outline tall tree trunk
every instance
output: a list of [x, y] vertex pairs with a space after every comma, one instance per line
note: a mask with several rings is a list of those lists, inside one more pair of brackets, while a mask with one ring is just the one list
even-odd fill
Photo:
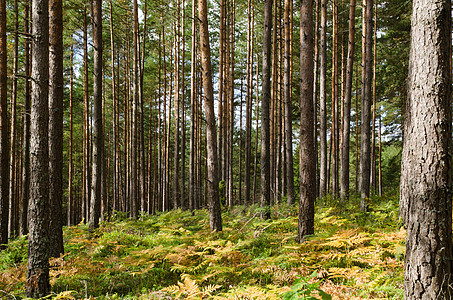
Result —
[[181, 52], [181, 90], [181, 97], [182, 101], [181, 106], [181, 112], [182, 116], [181, 125], [181, 168], [180, 191], [180, 197], [181, 209], [186, 210], [188, 206], [186, 199], [186, 183], [186, 170], [185, 166], [186, 162], [186, 127], [185, 96], [185, 28], [185, 24], [184, 20], [186, 19], [185, 10], [185, 0], [182, 0], [182, 11], [181, 34], [182, 47]]
[[246, 108], [245, 149], [245, 159], [244, 190], [245, 194], [244, 205], [247, 206], [251, 204], [251, 199], [250, 195], [251, 189], [251, 152], [252, 114], [253, 92], [253, 27], [253, 10], [252, 1], [248, 0], [248, 4], [247, 47], [247, 79]]
[[341, 198], [344, 200], [349, 198], [349, 169], [350, 141], [350, 117], [351, 109], [352, 87], [354, 60], [355, 34], [355, 16], [356, 0], [350, 0], [349, 21], [349, 32], [348, 49], [346, 73], [345, 84], [345, 96], [343, 102], [344, 108], [343, 119], [343, 136], [341, 156]]
[[75, 220], [74, 216], [75, 212], [75, 207], [73, 191], [74, 163], [73, 165], [73, 78], [74, 70], [73, 72], [74, 58], [74, 46], [71, 42], [70, 51], [70, 62], [69, 94], [69, 151], [69, 158], [68, 167], [69, 171], [68, 178], [68, 191], [67, 214], [67, 226], [72, 226], [70, 225], [75, 224]]
[[100, 209], [102, 198], [101, 182], [104, 175], [103, 169], [104, 149], [104, 139], [102, 117], [102, 79], [103, 75], [102, 64], [102, 55], [103, 51], [102, 36], [102, 0], [95, 0], [93, 4], [93, 30], [94, 65], [93, 96], [94, 103], [93, 116], [94, 122], [93, 143], [92, 186], [90, 208], [90, 216], [89, 229], [92, 231], [99, 226]]
[[376, 73], [377, 53], [376, 55], [377, 49], [377, 31], [376, 33], [377, 26], [377, 22], [376, 18], [377, 18], [376, 12], [377, 12], [376, 0], [374, 0], [373, 3], [375, 5], [374, 14], [374, 22], [373, 20], [374, 25], [373, 36], [373, 56], [372, 91], [372, 122], [371, 145], [371, 166], [370, 185], [373, 193], [376, 193], [377, 189], [376, 170]]
[[422, 1], [414, 0], [411, 21], [411, 45], [409, 58], [408, 95], [405, 114], [400, 193], [400, 215], [407, 225], [404, 290], [405, 299], [451, 299], [453, 294], [452, 283], [452, 263], [453, 259], [452, 248], [452, 119], [451, 78], [451, 0]]
[[176, 14], [175, 41], [175, 74], [174, 97], [175, 123], [174, 142], [174, 157], [173, 162], [174, 166], [173, 179], [173, 208], [176, 209], [180, 206], [179, 200], [180, 178], [180, 157], [179, 153], [180, 149], [180, 1], [176, 0]]
[[207, 151], [207, 167], [208, 207], [210, 219], [210, 228], [215, 231], [222, 231], [222, 222], [219, 196], [218, 173], [219, 175], [218, 164], [216, 134], [214, 107], [214, 100], [212, 79], [210, 46], [209, 39], [207, 1], [205, 0], [198, 0], [198, 16], [200, 23], [200, 42], [201, 58], [203, 85], [204, 94], [203, 94], [205, 106]]
[[[30, 78], [31, 74], [30, 51], [30, 40], [25, 38], [25, 44], [24, 48], [25, 52], [24, 64], [25, 78], [24, 112], [23, 121], [24, 134], [23, 143], [23, 148], [22, 179], [20, 224], [20, 235], [26, 235], [28, 232], [28, 226], [27, 221], [29, 197], [30, 177], [30, 109], [31, 105], [30, 100], [30, 90], [31, 86]], [[30, 1], [26, 0], [24, 16], [24, 30], [26, 33], [30, 33], [29, 25], [30, 23]]]
[[17, 228], [15, 228], [16, 219], [15, 217], [18, 206], [15, 190], [17, 184], [16, 179], [16, 140], [17, 132], [16, 128], [17, 122], [16, 118], [17, 112], [17, 90], [18, 56], [18, 1], [16, 0], [14, 2], [15, 25], [14, 40], [13, 74], [11, 97], [11, 108], [10, 149], [10, 164], [9, 171], [10, 169], [9, 181], [9, 201], [8, 234], [11, 239], [17, 235]]
[[87, 13], [86, 4], [84, 5], [83, 20], [83, 54], [83, 79], [84, 101], [84, 124], [83, 128], [84, 132], [83, 155], [83, 182], [82, 217], [84, 220], [84, 222], [88, 222], [89, 216], [89, 212], [91, 191], [90, 152], [90, 125], [89, 121], [90, 117], [89, 110], [89, 101], [88, 78], [88, 42]]
[[25, 288], [27, 297], [38, 298], [48, 295], [50, 291], [49, 274], [49, 250], [50, 246], [48, 237], [49, 223], [49, 159], [48, 130], [49, 112], [48, 108], [49, 72], [49, 35], [48, 0], [32, 0], [33, 21], [32, 32], [32, 77], [31, 137], [31, 154], [30, 161], [31, 169], [29, 215], [28, 262]]
[[62, 0], [50, 0], [49, 5], [49, 13], [50, 31], [49, 40], [50, 44], [49, 57], [49, 152], [49, 177], [53, 179], [49, 181], [49, 204], [50, 214], [49, 225], [50, 257], [58, 257], [64, 252], [63, 241], [63, 230], [62, 232], [63, 220], [62, 216], [63, 210], [62, 206], [63, 192], [63, 93], [63, 21]]
[[360, 176], [361, 210], [366, 211], [368, 208], [367, 199], [370, 195], [370, 177], [371, 157], [370, 152], [371, 130], [370, 126], [371, 118], [371, 108], [372, 68], [372, 36], [373, 0], [363, 0], [363, 19], [362, 58], [362, 78], [361, 107], [361, 131], [360, 164]]
[[131, 124], [132, 128], [131, 135], [131, 159], [130, 190], [131, 212], [131, 218], [138, 218], [139, 204], [139, 194], [137, 190], [138, 186], [137, 177], [138, 168], [137, 163], [137, 159], [138, 145], [137, 140], [138, 128], [137, 122], [139, 94], [138, 87], [139, 70], [138, 67], [138, 55], [139, 51], [138, 38], [138, 7], [137, 0], [133, 0], [133, 23], [134, 21], [133, 30], [133, 88]]
[[8, 244], [8, 224], [9, 202], [9, 141], [8, 119], [7, 88], [7, 41], [6, 34], [7, 30], [6, 23], [6, 0], [0, 0], [0, 171], [0, 244]]
[[189, 168], [189, 208], [192, 212], [195, 208], [195, 197], [196, 175], [195, 152], [196, 146], [195, 142], [196, 136], [196, 122], [197, 116], [196, 112], [197, 100], [197, 85], [196, 81], [197, 77], [196, 73], [197, 63], [197, 46], [196, 48], [197, 40], [196, 20], [197, 10], [197, 0], [192, 0], [192, 34], [191, 57], [191, 121], [190, 139]]
[[315, 0], [315, 20], [314, 43], [314, 67], [313, 92], [314, 126], [314, 138], [316, 158], [316, 196], [319, 196], [319, 166], [318, 143], [318, 105], [319, 91], [318, 87], [319, 77], [319, 14], [320, 0]]
[[286, 174], [287, 182], [287, 201], [290, 206], [294, 203], [294, 182], [293, 161], [292, 138], [292, 113], [291, 76], [291, 35], [292, 29], [290, 19], [290, 9], [292, 0], [285, 0], [284, 5], [284, 30], [285, 34], [284, 55], [284, 93], [285, 115], [285, 150], [287, 170]]
[[331, 174], [332, 182], [332, 195], [335, 199], [338, 195], [339, 179], [338, 173], [339, 167], [339, 155], [338, 157], [339, 149], [339, 116], [338, 93], [338, 84], [339, 54], [338, 56], [339, 49], [338, 42], [339, 38], [338, 5], [338, 0], [333, 0], [332, 6], [333, 14], [333, 32], [332, 55], [332, 115], [331, 138], [331, 142], [332, 146], [331, 150], [332, 156], [332, 164], [331, 166], [332, 170]]
[[264, 22], [263, 45], [263, 77], [262, 88], [261, 127], [261, 194], [260, 205], [263, 209], [261, 213], [261, 219], [270, 219], [270, 184], [271, 186], [270, 177], [270, 148], [269, 144], [270, 140], [270, 135], [269, 108], [271, 97], [271, 87], [270, 83], [271, 71], [271, 48], [272, 8], [273, 0], [266, 0], [264, 6]]
[[302, 70], [300, 83], [301, 97], [300, 103], [301, 107], [300, 144], [300, 190], [299, 217], [297, 241], [303, 243], [305, 235], [314, 234], [314, 205], [316, 198], [316, 174], [314, 137], [313, 130], [314, 115], [313, 100], [313, 67], [314, 63], [313, 58], [314, 47], [313, 42], [313, 0], [302, 0], [301, 4], [300, 33], [301, 40], [300, 65]]
[[[146, 170], [145, 152], [144, 119], [144, 79], [143, 81], [144, 74], [145, 46], [147, 37], [146, 33], [147, 29], [147, 1], [144, 1], [143, 20], [143, 40], [141, 46], [141, 53], [139, 56], [139, 80], [138, 84], [139, 90], [139, 126], [140, 132], [139, 136], [140, 142], [140, 159], [139, 157], [140, 165], [140, 209], [142, 213], [148, 211], [146, 201], [147, 198], [149, 202], [149, 195], [147, 196], [145, 192], [146, 188], [146, 180], [145, 176]], [[139, 38], [137, 35], [137, 41], [140, 42]], [[151, 127], [151, 118], [149, 121]]]
[[319, 196], [322, 197], [326, 195], [328, 186], [327, 159], [327, 120], [326, 99], [327, 65], [327, 42], [326, 38], [327, 28], [327, 0], [321, 0], [321, 20], [320, 43], [320, 114], [320, 169]]

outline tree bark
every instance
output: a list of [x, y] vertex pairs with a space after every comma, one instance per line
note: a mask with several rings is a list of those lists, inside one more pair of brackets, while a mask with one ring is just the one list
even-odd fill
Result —
[[0, 0], [0, 171], [0, 244], [8, 244], [8, 223], [9, 201], [9, 140], [8, 119], [7, 88], [7, 61], [6, 14], [6, 0]]
[[348, 49], [346, 73], [345, 84], [345, 96], [343, 102], [344, 106], [343, 121], [343, 136], [341, 156], [341, 187], [340, 192], [342, 200], [348, 199], [349, 195], [349, 169], [350, 141], [350, 117], [351, 109], [352, 87], [354, 60], [355, 36], [355, 16], [356, 0], [350, 0], [349, 21], [349, 32]]
[[253, 16], [252, 5], [251, 0], [248, 0], [248, 14], [247, 47], [247, 82], [246, 105], [246, 109], [245, 148], [245, 161], [244, 188], [245, 196], [244, 201], [244, 205], [247, 206], [251, 204], [251, 169], [251, 146], [252, 118], [253, 85], [253, 20]]
[[222, 231], [222, 226], [221, 209], [220, 209], [218, 177], [218, 165], [215, 118], [214, 109], [214, 100], [212, 79], [211, 62], [207, 12], [207, 0], [198, 0], [198, 16], [200, 24], [200, 40], [201, 60], [203, 84], [206, 121], [207, 158], [207, 167], [208, 207], [210, 219], [210, 228], [215, 231]]
[[301, 70], [305, 70], [301, 74], [300, 88], [301, 92], [300, 109], [301, 113], [300, 138], [300, 190], [299, 217], [297, 241], [304, 242], [304, 236], [309, 235], [314, 233], [314, 205], [316, 198], [316, 165], [315, 154], [314, 128], [313, 124], [314, 120], [313, 95], [313, 67], [314, 63], [313, 58], [314, 47], [313, 42], [313, 0], [302, 0], [300, 10], [300, 41], [301, 45], [300, 60]]
[[93, 114], [94, 125], [93, 132], [93, 143], [92, 178], [89, 228], [91, 232], [99, 226], [100, 211], [102, 196], [101, 184], [103, 173], [104, 145], [104, 141], [102, 117], [102, 79], [103, 75], [102, 64], [102, 55], [103, 51], [102, 38], [102, 0], [95, 0], [93, 3], [93, 30], [94, 65], [93, 96], [94, 105]]
[[292, 29], [290, 19], [290, 9], [292, 0], [285, 0], [284, 5], [284, 33], [285, 38], [284, 49], [284, 93], [285, 115], [285, 149], [287, 172], [286, 171], [287, 193], [287, 203], [291, 206], [294, 202], [294, 183], [293, 160], [292, 137], [292, 113], [291, 76], [291, 33]]
[[32, 74], [33, 78], [32, 83], [31, 132], [31, 154], [30, 161], [31, 169], [29, 215], [29, 231], [27, 277], [25, 287], [27, 297], [39, 298], [48, 295], [50, 291], [49, 274], [49, 239], [48, 235], [49, 225], [49, 159], [48, 130], [49, 112], [48, 108], [49, 72], [49, 35], [48, 0], [32, 0], [33, 21], [32, 32]]
[[405, 299], [452, 299], [452, 293], [452, 202], [452, 161], [451, 157], [452, 145], [451, 56], [451, 0], [438, 0], [432, 1], [414, 0], [411, 22], [411, 43], [409, 63], [408, 92], [404, 125], [404, 133], [400, 193], [400, 215], [407, 225], [404, 291]]
[[322, 197], [326, 195], [328, 186], [327, 159], [327, 117], [326, 102], [327, 62], [327, 46], [326, 42], [327, 24], [327, 0], [321, 0], [321, 20], [320, 43], [320, 169], [319, 196]]
[[62, 0], [50, 0], [49, 5], [49, 17], [50, 29], [49, 40], [50, 44], [49, 57], [49, 79], [50, 83], [49, 94], [49, 176], [52, 180], [49, 181], [49, 206], [50, 212], [49, 227], [50, 257], [58, 257], [64, 252], [63, 241], [63, 233], [62, 229], [63, 223], [62, 213], [63, 185], [63, 83], [63, 21]]
[[[22, 178], [21, 204], [20, 223], [20, 235], [26, 235], [28, 232], [28, 222], [27, 218], [28, 212], [29, 192], [30, 182], [30, 105], [30, 90], [31, 86], [30, 77], [31, 73], [30, 52], [30, 43], [29, 39], [26, 39], [24, 49], [25, 54], [24, 63], [24, 69], [26, 78], [25, 83], [24, 108], [23, 126], [24, 128], [23, 149]], [[25, 5], [24, 20], [24, 31], [29, 34], [30, 31], [29, 27], [30, 21], [30, 1], [27, 0]]]
[[361, 202], [360, 207], [362, 211], [368, 210], [367, 199], [370, 195], [370, 177], [371, 157], [370, 153], [371, 129], [370, 125], [371, 119], [371, 107], [372, 101], [371, 97], [372, 81], [372, 37], [373, 0], [363, 0], [363, 17], [362, 52], [362, 76], [361, 107], [361, 131], [360, 164], [360, 184]]
[[263, 75], [262, 90], [261, 125], [261, 194], [260, 205], [262, 209], [261, 216], [262, 219], [270, 219], [270, 184], [271, 186], [270, 177], [270, 114], [269, 109], [271, 97], [271, 87], [270, 83], [271, 71], [271, 58], [272, 14], [272, 8], [273, 0], [266, 0], [264, 4], [264, 21], [263, 44]]

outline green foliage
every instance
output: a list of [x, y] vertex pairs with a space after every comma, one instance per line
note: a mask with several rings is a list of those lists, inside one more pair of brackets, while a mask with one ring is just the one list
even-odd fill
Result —
[[[50, 275], [53, 292], [60, 297], [114, 299], [161, 299], [167, 297], [183, 299], [279, 299], [309, 299], [326, 297], [320, 290], [336, 299], [356, 299], [377, 298], [400, 299], [402, 294], [405, 231], [400, 225], [397, 213], [398, 197], [370, 198], [370, 212], [365, 214], [359, 211], [359, 198], [353, 197], [346, 203], [327, 197], [318, 201], [315, 223], [316, 233], [300, 245], [295, 240], [298, 219], [297, 205], [291, 206], [284, 204], [271, 208], [272, 219], [263, 221], [259, 216], [261, 211], [257, 206], [232, 208], [223, 212], [224, 232], [213, 233], [209, 228], [207, 211], [187, 211], [177, 210], [152, 216], [143, 216], [143, 220], [131, 220], [119, 213], [109, 222], [104, 222], [94, 236], [89, 234], [87, 225], [83, 224], [64, 229], [65, 255], [50, 261], [51, 267]], [[18, 296], [23, 295], [26, 270], [26, 238], [21, 238], [11, 242], [1, 255], [0, 290]]]
[[291, 288], [291, 290], [283, 294], [282, 299], [285, 300], [297, 300], [301, 299], [308, 300], [317, 300], [316, 296], [312, 296], [313, 293], [317, 293], [321, 296], [322, 300], [331, 300], [332, 296], [324, 292], [320, 287], [320, 281], [313, 281], [318, 275], [316, 271], [306, 278], [302, 277], [296, 280]]

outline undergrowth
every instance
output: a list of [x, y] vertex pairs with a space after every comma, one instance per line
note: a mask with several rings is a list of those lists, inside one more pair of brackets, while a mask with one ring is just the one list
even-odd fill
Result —
[[[353, 197], [345, 204], [327, 197], [317, 202], [315, 233], [302, 244], [296, 243], [295, 238], [297, 227], [297, 207], [281, 205], [272, 209], [272, 220], [260, 220], [258, 207], [237, 207], [223, 212], [224, 232], [214, 233], [209, 230], [208, 216], [206, 211], [187, 212], [178, 210], [133, 221], [118, 213], [110, 222], [102, 223], [100, 228], [92, 235], [88, 234], [87, 226], [83, 224], [64, 229], [65, 256], [51, 259], [51, 280], [53, 296], [59, 299], [97, 298], [102, 299], [283, 299], [320, 299], [329, 295], [334, 299], [403, 299], [403, 265], [405, 232], [398, 220], [397, 213], [398, 202], [394, 197], [383, 197], [369, 202], [370, 212], [364, 214], [357, 209], [359, 200]], [[22, 299], [26, 272], [27, 241], [24, 237], [11, 242], [0, 254], [0, 297]]]

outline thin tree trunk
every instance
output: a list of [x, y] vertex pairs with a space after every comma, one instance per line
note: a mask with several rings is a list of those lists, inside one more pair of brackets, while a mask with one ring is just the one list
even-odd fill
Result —
[[73, 165], [73, 75], [74, 73], [73, 68], [74, 62], [73, 58], [74, 56], [74, 46], [71, 42], [70, 51], [70, 66], [69, 73], [70, 71], [69, 86], [69, 158], [68, 167], [69, 171], [68, 178], [68, 191], [67, 214], [67, 226], [75, 225], [75, 220], [74, 215], [75, 211], [75, 207], [73, 191], [74, 163]]
[[8, 244], [8, 224], [9, 202], [9, 132], [8, 127], [9, 125], [7, 108], [8, 110], [7, 95], [7, 39], [6, 34], [7, 30], [6, 23], [6, 0], [0, 0], [0, 171], [0, 244]]
[[313, 39], [313, 0], [302, 0], [301, 5], [300, 32], [301, 42], [300, 62], [301, 70], [305, 70], [301, 75], [300, 87], [301, 93], [301, 104], [300, 149], [300, 190], [299, 217], [297, 241], [301, 243], [306, 235], [314, 234], [314, 205], [316, 198], [316, 172], [314, 144], [313, 123], [314, 110], [313, 105], [313, 54], [314, 50]]
[[63, 98], [64, 94], [63, 87], [63, 13], [62, 0], [50, 0], [49, 6], [50, 30], [49, 43], [50, 41], [49, 60], [49, 158], [49, 177], [53, 179], [49, 181], [49, 202], [50, 216], [49, 225], [50, 257], [58, 257], [64, 253], [63, 240], [63, 220], [62, 216], [63, 210], [62, 206], [63, 192]]
[[[146, 188], [145, 174], [146, 172], [145, 150], [144, 123], [144, 88], [143, 84], [144, 68], [146, 37], [147, 23], [147, 1], [144, 1], [143, 22], [143, 41], [141, 47], [141, 53], [139, 56], [139, 80], [138, 84], [139, 92], [139, 122], [140, 136], [139, 134], [140, 142], [140, 159], [139, 157], [140, 165], [140, 209], [142, 213], [149, 210], [146, 207], [146, 199], [150, 199], [148, 194], [148, 198], [145, 192]], [[137, 42], [139, 43], [140, 39], [137, 35]], [[149, 121], [151, 124], [151, 119]]]
[[222, 222], [219, 197], [218, 174], [218, 160], [217, 153], [216, 132], [214, 108], [214, 102], [212, 78], [210, 45], [209, 41], [207, 1], [205, 0], [199, 0], [198, 5], [198, 15], [200, 23], [200, 43], [203, 85], [206, 121], [207, 158], [207, 169], [208, 175], [207, 179], [208, 195], [208, 207], [210, 219], [210, 228], [215, 231], [222, 231]]
[[9, 201], [8, 234], [11, 239], [17, 235], [17, 228], [15, 228], [15, 216], [18, 205], [16, 198], [15, 188], [16, 186], [16, 138], [17, 133], [16, 126], [17, 122], [16, 118], [17, 112], [17, 89], [18, 57], [18, 1], [16, 0], [14, 2], [15, 21], [14, 46], [13, 69], [13, 74], [11, 96], [11, 110], [10, 145], [10, 164], [9, 168], [10, 172], [9, 179]]
[[248, 4], [247, 47], [247, 79], [246, 108], [245, 151], [245, 163], [244, 186], [245, 197], [244, 201], [244, 205], [247, 206], [251, 204], [251, 199], [250, 195], [251, 189], [251, 152], [252, 114], [253, 88], [253, 10], [252, 1], [248, 0]]
[[290, 19], [290, 9], [292, 0], [285, 0], [284, 5], [284, 30], [285, 34], [284, 55], [284, 92], [285, 114], [285, 142], [286, 166], [287, 196], [287, 203], [291, 206], [294, 202], [294, 182], [293, 161], [292, 138], [292, 106], [291, 83], [291, 42], [291, 33], [292, 29]]
[[48, 236], [49, 224], [49, 157], [48, 132], [49, 108], [48, 104], [49, 76], [49, 35], [48, 0], [32, 0], [32, 11], [33, 15], [32, 38], [32, 77], [31, 136], [31, 154], [30, 161], [31, 169], [29, 215], [28, 260], [25, 290], [28, 297], [37, 298], [44, 297], [50, 293], [49, 272], [49, 240]]
[[89, 212], [91, 193], [90, 150], [90, 143], [89, 102], [88, 79], [88, 54], [87, 17], [86, 4], [84, 5], [83, 22], [83, 54], [84, 52], [83, 61], [83, 78], [84, 100], [84, 123], [83, 130], [84, 128], [83, 158], [84, 156], [83, 162], [84, 166], [83, 167], [83, 184], [82, 217], [84, 220], [84, 222], [88, 222], [89, 216]]
[[363, 22], [362, 55], [362, 83], [363, 81], [361, 96], [361, 110], [362, 114], [361, 119], [361, 130], [360, 175], [361, 210], [366, 211], [368, 208], [367, 199], [370, 195], [370, 173], [371, 161], [370, 148], [371, 130], [370, 126], [371, 118], [371, 108], [372, 96], [371, 92], [372, 86], [372, 36], [373, 0], [363, 0]]
[[261, 194], [260, 205], [262, 209], [261, 216], [262, 219], [270, 219], [270, 186], [271, 185], [270, 178], [270, 148], [269, 144], [270, 140], [270, 136], [269, 108], [271, 97], [271, 88], [270, 84], [271, 70], [271, 50], [272, 6], [273, 0], [266, 0], [264, 6], [264, 22], [263, 45], [263, 79], [262, 88], [261, 127]]
[[327, 68], [327, 46], [326, 42], [327, 22], [327, 0], [321, 0], [321, 20], [320, 43], [320, 91], [320, 172], [319, 195], [321, 197], [326, 196], [328, 184], [327, 161], [327, 121], [326, 98], [326, 88], [327, 76], [326, 72]]
[[[26, 235], [28, 232], [28, 221], [27, 221], [29, 197], [30, 177], [30, 111], [31, 107], [30, 98], [30, 78], [31, 74], [30, 51], [30, 40], [25, 38], [25, 60], [24, 62], [25, 78], [24, 112], [23, 123], [24, 130], [23, 147], [22, 180], [20, 224], [20, 235]], [[29, 29], [30, 19], [30, 4], [29, 0], [26, 0], [24, 16], [24, 30], [27, 34], [31, 31]]]
[[100, 210], [102, 198], [101, 182], [104, 175], [103, 169], [104, 149], [104, 140], [102, 118], [102, 79], [103, 75], [102, 62], [103, 45], [102, 44], [102, 0], [95, 0], [93, 4], [93, 30], [94, 66], [93, 95], [94, 105], [93, 116], [94, 122], [93, 143], [92, 186], [90, 208], [90, 215], [89, 228], [91, 232], [99, 226]]
[[197, 115], [196, 111], [197, 101], [197, 85], [196, 81], [197, 77], [196, 75], [197, 61], [197, 46], [196, 48], [197, 40], [196, 20], [197, 10], [197, 0], [192, 0], [192, 34], [191, 57], [191, 124], [190, 137], [189, 170], [189, 208], [192, 212], [196, 207], [195, 202], [196, 172], [196, 166], [195, 161], [196, 155], [195, 151], [196, 147], [195, 141], [196, 137], [196, 123]]
[[175, 38], [175, 74], [174, 97], [175, 123], [174, 140], [174, 157], [173, 162], [174, 166], [173, 179], [173, 208], [176, 209], [180, 206], [179, 196], [180, 188], [180, 181], [179, 183], [180, 175], [180, 121], [180, 55], [180, 1], [176, 0], [176, 13]]
[[349, 21], [349, 33], [348, 48], [347, 65], [345, 83], [345, 96], [343, 102], [344, 106], [343, 121], [343, 138], [341, 156], [341, 198], [344, 200], [349, 198], [349, 174], [350, 136], [350, 118], [351, 108], [352, 86], [354, 63], [355, 33], [355, 16], [356, 0], [350, 0]]

